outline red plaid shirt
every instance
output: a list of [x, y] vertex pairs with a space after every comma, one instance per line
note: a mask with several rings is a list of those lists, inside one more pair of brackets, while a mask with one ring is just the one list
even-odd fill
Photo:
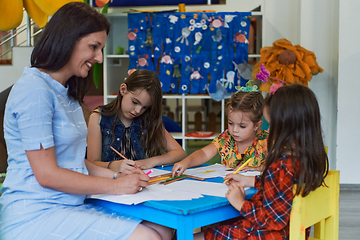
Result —
[[[266, 174], [265, 182], [263, 191], [259, 190], [252, 198], [244, 203], [240, 212], [241, 217], [223, 222], [219, 226], [206, 229], [204, 232], [205, 239], [229, 240], [232, 239], [247, 239], [251, 240], [266, 239], [289, 239], [289, 221], [293, 198], [293, 186], [298, 176], [300, 168], [300, 161], [295, 161], [296, 170], [293, 166], [291, 158], [287, 155], [282, 157], [270, 166]], [[257, 175], [255, 182], [255, 188], [260, 189], [260, 177]]]

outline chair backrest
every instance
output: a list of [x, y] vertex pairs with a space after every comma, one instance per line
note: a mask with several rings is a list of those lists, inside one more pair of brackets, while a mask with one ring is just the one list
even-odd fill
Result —
[[300, 195], [294, 197], [292, 207], [290, 218], [290, 232], [289, 234], [290, 240], [304, 240], [306, 235], [306, 228], [314, 225], [314, 238], [309, 239], [338, 240], [339, 234], [339, 171], [335, 170], [329, 170], [328, 176], [326, 177], [325, 182], [327, 186], [322, 186], [313, 191], [305, 197], [301, 197]]

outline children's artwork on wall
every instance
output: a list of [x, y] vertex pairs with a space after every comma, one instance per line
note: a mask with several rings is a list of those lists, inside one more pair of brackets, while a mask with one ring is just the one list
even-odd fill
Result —
[[251, 12], [188, 12], [184, 13], [172, 12], [159, 12], [155, 13], [128, 13], [128, 34], [130, 59], [129, 70], [142, 68], [156, 71], [161, 82], [163, 92], [196, 94], [208, 92], [212, 95], [220, 90], [226, 92], [217, 96], [227, 96], [236, 91], [236, 86], [244, 86], [251, 76], [248, 66], [248, 41]]
[[[178, 6], [178, 4], [193, 5], [208, 4], [208, 0], [150, 0], [135, 0], [129, 1], [117, 0], [113, 0], [109, 2], [109, 7], [119, 7], [130, 6], [134, 7], [139, 6], [148, 6], [169, 5], [174, 5]], [[211, 4], [221, 4], [221, 0], [211, 0]], [[92, 0], [94, 6], [98, 6], [98, 1]]]

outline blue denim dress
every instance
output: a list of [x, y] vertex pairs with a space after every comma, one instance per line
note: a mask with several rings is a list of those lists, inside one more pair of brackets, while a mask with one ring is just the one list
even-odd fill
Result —
[[[101, 160], [104, 162], [114, 161], [117, 155], [110, 147], [111, 146], [118, 150], [124, 133], [125, 131], [125, 127], [123, 123], [119, 120], [115, 123], [114, 131], [112, 131], [113, 122], [114, 122], [115, 115], [107, 116], [101, 114], [100, 125], [102, 136], [102, 151]], [[145, 158], [144, 150], [140, 142], [140, 136], [145, 132], [142, 132], [141, 127], [139, 120], [135, 118], [130, 126], [130, 133], [131, 139], [136, 155], [137, 161]], [[113, 138], [113, 134], [115, 135]]]
[[24, 75], [14, 84], [7, 100], [4, 119], [4, 134], [7, 146], [8, 156], [8, 166], [6, 178], [1, 189], [2, 195], [0, 199], [0, 240], [32, 240], [49, 239], [53, 240], [68, 239], [127, 239], [142, 220], [124, 216], [84, 203], [85, 195], [71, 194], [42, 187], [37, 181], [26, 155], [25, 150], [39, 150], [41, 145], [45, 150], [54, 146], [56, 155], [57, 164], [61, 167], [83, 174], [88, 174], [84, 160], [86, 144], [87, 129], [81, 106], [68, 97], [68, 89], [45, 73], [41, 72], [35, 68], [25, 68]]

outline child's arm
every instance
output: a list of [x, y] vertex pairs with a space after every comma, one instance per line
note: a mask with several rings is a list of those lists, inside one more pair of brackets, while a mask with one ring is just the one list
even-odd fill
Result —
[[88, 126], [87, 147], [87, 160], [99, 166], [104, 168], [108, 168], [116, 172], [128, 173], [132, 173], [135, 168], [135, 162], [131, 160], [127, 160], [113, 161], [109, 166], [109, 162], [101, 162], [102, 144], [102, 136], [99, 122], [100, 120], [100, 114], [95, 112], [90, 115], [89, 120]]
[[194, 152], [190, 155], [184, 159], [182, 161], [175, 164], [172, 170], [172, 174], [173, 178], [176, 174], [179, 176], [188, 168], [191, 167], [198, 166], [208, 161], [218, 153], [216, 146], [212, 143], [211, 143], [206, 146]]
[[147, 169], [162, 165], [171, 164], [177, 162], [185, 157], [186, 157], [186, 153], [183, 149], [167, 130], [164, 129], [164, 136], [165, 136], [163, 145], [166, 153], [161, 155], [152, 157], [147, 159], [141, 160], [136, 161], [137, 164], [141, 166], [141, 169]]

